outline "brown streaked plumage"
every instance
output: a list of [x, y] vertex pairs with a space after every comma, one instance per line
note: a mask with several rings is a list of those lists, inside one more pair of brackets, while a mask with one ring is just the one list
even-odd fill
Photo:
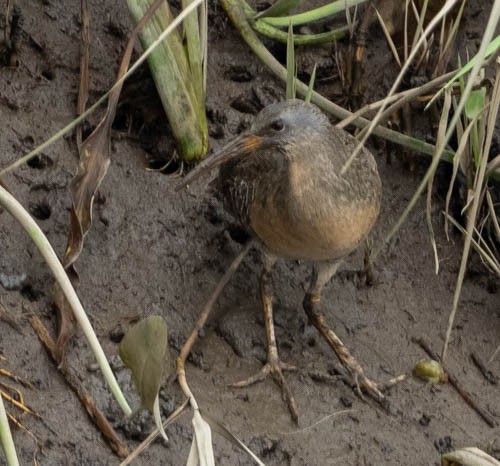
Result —
[[279, 360], [273, 326], [271, 270], [278, 257], [309, 260], [314, 263], [311, 283], [303, 304], [308, 317], [334, 350], [342, 363], [354, 378], [358, 386], [379, 401], [385, 399], [375, 384], [365, 376], [361, 367], [334, 333], [326, 325], [319, 308], [321, 289], [335, 273], [343, 257], [352, 252], [369, 233], [378, 216], [381, 197], [381, 183], [374, 158], [364, 147], [345, 173], [341, 174], [342, 168], [358, 142], [346, 132], [331, 125], [328, 119], [317, 107], [299, 100], [291, 100], [267, 106], [258, 116], [250, 130], [239, 136], [216, 154], [206, 159], [185, 178], [183, 185], [189, 183], [211, 168], [220, 165], [220, 172], [213, 185], [216, 195], [223, 200], [225, 208], [237, 218], [260, 242], [264, 265], [260, 281], [268, 344], [268, 362], [259, 374], [233, 386], [244, 386], [263, 379], [271, 373], [282, 389], [293, 418], [297, 421], [297, 407], [281, 371], [293, 368]]

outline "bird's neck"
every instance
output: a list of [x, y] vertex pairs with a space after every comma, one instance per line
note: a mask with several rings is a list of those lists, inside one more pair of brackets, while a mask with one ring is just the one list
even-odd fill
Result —
[[286, 205], [288, 206], [289, 214], [294, 217], [301, 218], [307, 221], [311, 217], [316, 217], [318, 214], [318, 210], [322, 210], [329, 206], [327, 199], [327, 195], [321, 187], [322, 186], [321, 179], [315, 171], [317, 168], [316, 164], [296, 162], [292, 161], [288, 167], [288, 186], [286, 198]]

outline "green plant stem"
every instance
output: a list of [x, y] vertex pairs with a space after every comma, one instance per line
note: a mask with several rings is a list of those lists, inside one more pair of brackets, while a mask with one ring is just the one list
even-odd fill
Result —
[[[245, 0], [242, 0], [241, 4], [248, 19], [255, 31], [269, 38], [286, 44], [288, 37], [287, 33], [269, 24], [262, 19], [254, 19], [257, 13]], [[348, 25], [331, 31], [317, 34], [294, 34], [294, 45], [312, 45], [330, 42], [343, 38], [348, 30]]]
[[279, 27], [287, 27], [290, 23], [294, 26], [308, 23], [326, 18], [337, 14], [346, 10], [346, 9], [366, 2], [368, 0], [338, 0], [331, 3], [306, 12], [294, 15], [281, 17], [266, 17], [261, 19], [271, 25]]
[[[294, 45], [313, 45], [331, 42], [342, 39], [348, 30], [348, 25], [334, 30], [322, 33], [314, 34], [294, 34]], [[252, 25], [257, 32], [273, 40], [283, 43], [287, 43], [287, 33], [276, 28], [268, 24], [262, 19], [253, 22]]]
[[[205, 110], [205, 101], [203, 89], [203, 79], [202, 50], [200, 42], [198, 15], [195, 9], [185, 20], [184, 25], [186, 46], [178, 30], [173, 30], [169, 36], [148, 58], [148, 62], [154, 81], [178, 148], [182, 158], [187, 161], [201, 159], [205, 154], [208, 148], [208, 133]], [[140, 34], [140, 38], [144, 49], [149, 47], [173, 21], [173, 16], [167, 2], [163, 2], [155, 12], [151, 20], [146, 23]], [[137, 24], [156, 0], [127, 0], [128, 8]], [[195, 4], [194, 0], [184, 0], [183, 5], [185, 12], [191, 4]]]
[[[239, 0], [221, 0], [221, 4], [226, 11], [231, 20], [249, 46], [263, 63], [282, 81], [286, 82], [287, 72], [285, 68], [280, 64], [261, 42], [256, 34], [253, 30], [242, 8]], [[376, 126], [373, 132], [376, 135], [392, 142], [403, 146], [420, 153], [432, 155], [434, 151], [434, 145], [419, 140], [402, 134], [382, 126]], [[313, 92], [311, 101], [328, 113], [339, 119], [344, 119], [351, 116], [351, 112], [335, 104], [316, 92]], [[303, 96], [307, 95], [308, 86], [300, 81], [296, 80], [297, 93]], [[370, 124], [370, 121], [361, 117], [352, 120], [352, 124], [357, 127], [362, 128]], [[447, 161], [451, 161], [453, 154], [451, 151], [443, 152], [442, 158]]]
[[9, 192], [0, 185], [0, 204], [19, 222], [29, 235], [39, 250], [55, 277], [71, 307], [76, 319], [81, 327], [83, 332], [87, 339], [112, 393], [127, 417], [132, 413], [132, 412], [122, 392], [110, 367], [104, 352], [75, 291], [62, 265], [48, 240], [42, 231], [26, 210], [22, 206]]
[[17, 456], [10, 428], [8, 419], [3, 401], [2, 395], [0, 393], [0, 442], [5, 453], [6, 460], [8, 466], [19, 466], [19, 462]]

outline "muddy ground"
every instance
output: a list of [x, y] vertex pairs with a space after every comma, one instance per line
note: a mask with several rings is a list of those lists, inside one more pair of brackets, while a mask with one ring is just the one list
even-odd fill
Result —
[[[338, 362], [328, 346], [304, 332], [305, 317], [301, 304], [309, 270], [308, 263], [281, 262], [276, 269], [276, 332], [282, 358], [300, 368], [287, 376], [300, 410], [299, 427], [293, 424], [276, 385], [270, 380], [238, 391], [225, 385], [257, 372], [265, 356], [265, 335], [257, 292], [258, 254], [250, 253], [217, 303], [217, 313], [199, 342], [186, 372], [202, 408], [227, 426], [270, 465], [438, 465], [440, 452], [475, 445], [500, 458], [500, 427], [489, 428], [449, 385], [427, 386], [411, 378], [389, 391], [390, 414], [360, 400], [339, 377], [319, 378], [317, 374], [337, 374]], [[95, 205], [94, 223], [79, 261], [80, 285], [78, 292], [121, 383], [130, 399], [134, 396], [128, 373], [119, 363], [117, 341], [131, 316], [163, 315], [169, 326], [171, 351], [174, 356], [193, 326], [194, 319], [225, 269], [241, 246], [242, 234], [218, 203], [205, 195], [206, 179], [180, 194], [172, 192], [170, 178], [159, 172], [146, 171], [149, 161], [167, 156], [171, 146], [168, 134], [160, 130], [163, 121], [144, 126], [133, 107], [123, 106], [112, 136], [112, 163]], [[395, 240], [375, 262], [376, 285], [368, 287], [355, 273], [362, 265], [363, 248], [351, 256], [323, 293], [328, 320], [373, 379], [381, 381], [410, 371], [415, 362], [426, 355], [412, 339], [424, 336], [436, 351], [441, 349], [458, 269], [462, 242], [456, 234], [448, 243], [442, 229], [443, 196], [435, 194], [433, 211], [440, 262], [440, 275], [434, 275], [434, 262], [425, 222], [425, 199], [421, 199]], [[22, 417], [25, 424], [40, 441], [44, 451], [38, 452], [31, 437], [14, 427], [14, 437], [22, 464], [59, 465], [114, 465], [119, 463], [93, 425], [39, 342], [26, 317], [35, 312], [51, 330], [56, 326], [51, 304], [52, 277], [40, 255], [19, 226], [7, 213], [0, 210], [0, 300], [21, 325], [21, 333], [0, 320], [0, 351], [7, 359], [2, 366], [34, 383], [35, 389], [25, 391], [26, 400], [43, 418]], [[0, 67], [0, 116], [1, 166], [14, 161], [69, 122], [74, 115], [78, 86], [80, 1], [17, 1], [23, 15], [17, 68]], [[255, 100], [252, 91], [270, 101], [283, 97], [283, 88], [240, 40], [219, 6], [211, 5], [208, 99], [212, 148], [229, 138], [255, 118], [230, 106], [236, 98]], [[449, 353], [448, 366], [496, 422], [500, 422], [500, 387], [486, 381], [469, 359], [472, 350], [486, 360], [500, 343], [500, 313], [498, 283], [475, 258], [466, 278]], [[57, 252], [62, 255], [66, 242], [69, 200], [67, 186], [77, 166], [75, 136], [69, 135], [47, 149], [37, 162], [22, 166], [5, 179], [15, 196], [35, 215]], [[110, 88], [131, 26], [124, 2], [91, 1], [91, 101]], [[384, 187], [383, 209], [371, 239], [377, 244], [402, 211], [421, 178], [426, 162], [418, 159], [410, 172], [394, 146], [391, 164], [379, 144], [374, 148]], [[67, 356], [131, 450], [153, 427], [147, 415], [131, 426], [122, 422], [117, 404], [110, 398], [81, 333], [69, 343]], [[185, 464], [192, 436], [189, 414], [185, 416], [167, 430], [172, 443], [168, 449], [158, 440], [134, 464]], [[365, 101], [378, 99], [389, 89], [396, 69], [380, 32], [375, 27], [369, 53], [369, 80]], [[466, 30], [460, 35], [460, 47], [475, 54], [491, 2], [470, 1], [466, 13]], [[331, 49], [309, 50], [303, 63], [320, 60], [324, 68], [317, 90], [332, 98], [337, 94]], [[253, 464], [221, 436], [213, 436], [217, 465]], [[162, 390], [162, 409], [167, 415], [183, 398], [175, 381]], [[490, 370], [500, 377], [500, 357], [495, 358]]]

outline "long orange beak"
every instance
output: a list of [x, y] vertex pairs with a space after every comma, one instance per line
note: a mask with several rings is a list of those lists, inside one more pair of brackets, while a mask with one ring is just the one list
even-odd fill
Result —
[[261, 147], [264, 140], [262, 137], [249, 134], [243, 134], [236, 138], [216, 153], [211, 155], [200, 163], [187, 174], [181, 182], [175, 189], [177, 191], [181, 189], [199, 178], [199, 177], [217, 167], [231, 160], [251, 153], [260, 147]]

